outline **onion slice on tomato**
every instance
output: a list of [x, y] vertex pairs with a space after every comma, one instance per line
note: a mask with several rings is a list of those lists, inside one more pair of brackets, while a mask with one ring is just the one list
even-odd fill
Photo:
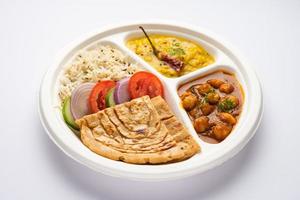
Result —
[[116, 85], [114, 93], [114, 99], [117, 105], [118, 104], [119, 104], [130, 101], [130, 97], [128, 92], [128, 88], [129, 78], [125, 78], [120, 80], [119, 80]]
[[91, 113], [90, 109], [89, 111], [88, 100], [89, 96], [92, 90], [95, 85], [95, 83], [84, 83], [75, 88], [76, 89], [72, 92], [71, 99], [71, 111], [72, 115], [75, 120], [80, 118], [86, 115]]

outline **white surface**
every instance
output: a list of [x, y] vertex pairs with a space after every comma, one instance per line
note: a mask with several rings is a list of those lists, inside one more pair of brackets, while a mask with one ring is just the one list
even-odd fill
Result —
[[[300, 108], [298, 104], [300, 98], [298, 85], [300, 41], [300, 2], [296, 0], [284, 1], [252, 1], [240, 3], [236, 1], [195, 1], [185, 5], [171, 1], [149, 1], [149, 3], [135, 3], [135, 7], [130, 6], [134, 1], [126, 1], [126, 3], [91, 1], [65, 1], [30, 2], [0, 1], [0, 44], [1, 62], [0, 85], [2, 93], [0, 106], [2, 127], [0, 145], [1, 166], [0, 171], [0, 199], [160, 199], [299, 199], [300, 172], [299, 167], [300, 162], [299, 149], [300, 134], [298, 128]], [[265, 110], [262, 124], [255, 136], [242, 152], [223, 165], [204, 174], [176, 181], [159, 183], [145, 183], [122, 180], [105, 176], [92, 171], [67, 157], [51, 142], [40, 125], [37, 113], [37, 100], [36, 96], [41, 77], [59, 49], [77, 37], [100, 26], [125, 19], [148, 19], [153, 17], [153, 12], [157, 13], [155, 18], [179, 20], [208, 28], [227, 39], [241, 50], [244, 55], [251, 61], [262, 82], [265, 102]]]

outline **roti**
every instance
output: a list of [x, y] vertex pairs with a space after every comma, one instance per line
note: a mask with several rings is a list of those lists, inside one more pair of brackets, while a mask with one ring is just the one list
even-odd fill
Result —
[[140, 164], [158, 164], [181, 161], [189, 158], [200, 151], [200, 147], [182, 124], [174, 115], [163, 98], [159, 96], [151, 99], [147, 95], [125, 103], [117, 105], [113, 107], [107, 108], [94, 114], [85, 116], [75, 122], [80, 128], [80, 134], [83, 144], [95, 153], [110, 159], [122, 161], [127, 163]]

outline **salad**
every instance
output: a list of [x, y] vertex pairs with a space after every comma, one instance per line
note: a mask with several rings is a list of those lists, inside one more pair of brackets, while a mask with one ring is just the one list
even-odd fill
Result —
[[163, 85], [159, 79], [153, 74], [149, 72], [144, 71], [140, 71], [135, 73], [131, 77], [127, 77], [118, 81], [108, 80], [103, 80], [96, 83], [83, 83], [76, 87], [73, 91], [70, 97], [66, 98], [66, 99], [63, 103], [62, 109], [62, 113], [65, 121], [72, 129], [78, 130], [79, 128], [75, 121], [76, 120], [82, 118], [83, 116], [98, 112], [106, 108], [110, 107], [127, 102], [133, 99], [148, 95], [151, 98], [158, 96], [164, 97], [164, 92]]

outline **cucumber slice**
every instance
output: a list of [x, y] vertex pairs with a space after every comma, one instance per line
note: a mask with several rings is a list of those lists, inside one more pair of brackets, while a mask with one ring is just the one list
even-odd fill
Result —
[[116, 104], [114, 100], [114, 94], [115, 88], [113, 88], [109, 90], [105, 97], [106, 108], [107, 107], [111, 107], [116, 105]]
[[79, 130], [79, 128], [75, 122], [75, 121], [72, 115], [70, 108], [71, 98], [69, 97], [64, 101], [62, 111], [63, 117], [66, 123], [72, 128], [76, 130]]

